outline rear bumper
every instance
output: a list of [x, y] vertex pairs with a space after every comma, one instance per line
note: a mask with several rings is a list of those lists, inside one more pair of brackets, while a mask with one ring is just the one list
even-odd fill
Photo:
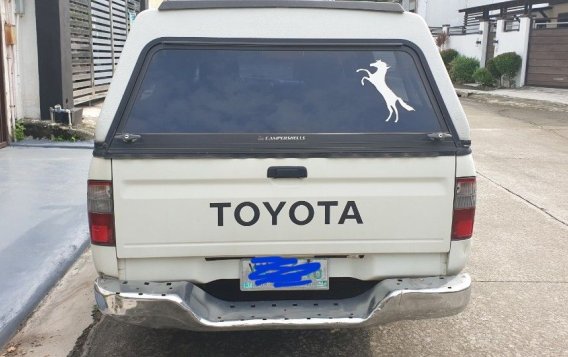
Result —
[[97, 304], [101, 312], [129, 323], [159, 328], [178, 328], [198, 331], [235, 330], [354, 327], [376, 325], [401, 320], [433, 318], [448, 316], [460, 313], [466, 306], [470, 300], [471, 279], [467, 273], [454, 276], [399, 279], [388, 279], [381, 282], [367, 292], [353, 298], [336, 300], [323, 300], [236, 302], [223, 301], [212, 296], [200, 288], [188, 282], [157, 283], [151, 282], [122, 282], [113, 278], [98, 278], [95, 283], [95, 295]]

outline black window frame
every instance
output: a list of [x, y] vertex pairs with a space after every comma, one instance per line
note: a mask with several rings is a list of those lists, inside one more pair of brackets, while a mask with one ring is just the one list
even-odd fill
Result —
[[[469, 142], [460, 140], [438, 88], [422, 51], [413, 43], [407, 40], [291, 39], [239, 39], [183, 38], [156, 38], [142, 50], [123, 95], [104, 142], [96, 142], [94, 153], [96, 157], [113, 158], [154, 157], [310, 157], [351, 156], [419, 156], [464, 155], [469, 153]], [[414, 61], [440, 125], [441, 131], [452, 135], [452, 140], [435, 141], [423, 133], [378, 133], [322, 134], [302, 133], [202, 134], [181, 133], [157, 134], [146, 134], [134, 142], [125, 142], [120, 137], [128, 115], [133, 105], [153, 55], [162, 49], [187, 48], [235, 50], [243, 49], [272, 50], [389, 50], [406, 51]], [[268, 136], [284, 136], [301, 137], [297, 140], [260, 140]], [[192, 141], [192, 147], [186, 146], [189, 136]], [[351, 139], [357, 137], [356, 143]]]
[[565, 13], [559, 13], [557, 17], [557, 22], [559, 23], [557, 27], [560, 28], [567, 28], [568, 26], [568, 24], [562, 22], [567, 22], [568, 20], [568, 12], [563, 12]]

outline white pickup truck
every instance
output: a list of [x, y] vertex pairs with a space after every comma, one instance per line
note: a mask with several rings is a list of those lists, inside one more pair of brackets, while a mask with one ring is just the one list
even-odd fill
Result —
[[93, 257], [99, 276], [95, 283], [96, 301], [101, 312], [134, 324], [202, 330], [220, 330], [367, 326], [400, 320], [448, 316], [462, 311], [469, 301], [471, 280], [462, 270], [469, 256], [474, 217], [476, 182], [467, 120], [424, 20], [394, 3], [347, 1], [200, 1], [172, 0], [139, 15], [128, 38], [98, 123], [88, 185], [89, 217]]

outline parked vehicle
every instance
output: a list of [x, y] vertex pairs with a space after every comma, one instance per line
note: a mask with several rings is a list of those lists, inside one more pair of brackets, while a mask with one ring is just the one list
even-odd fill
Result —
[[471, 278], [462, 272], [470, 251], [475, 205], [475, 175], [467, 120], [424, 20], [393, 3], [322, 1], [182, 1], [165, 1], [159, 10], [142, 12], [129, 36], [100, 117], [88, 186], [89, 215], [93, 257], [99, 276], [94, 284], [98, 309], [123, 321], [150, 326], [206, 330], [348, 327], [385, 323], [398, 320], [441, 317], [461, 312], [469, 302]]

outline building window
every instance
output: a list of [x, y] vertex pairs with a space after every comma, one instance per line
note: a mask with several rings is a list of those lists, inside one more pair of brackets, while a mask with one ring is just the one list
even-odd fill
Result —
[[568, 13], [560, 13], [557, 20], [558, 22], [558, 27], [561, 28], [568, 28]]

